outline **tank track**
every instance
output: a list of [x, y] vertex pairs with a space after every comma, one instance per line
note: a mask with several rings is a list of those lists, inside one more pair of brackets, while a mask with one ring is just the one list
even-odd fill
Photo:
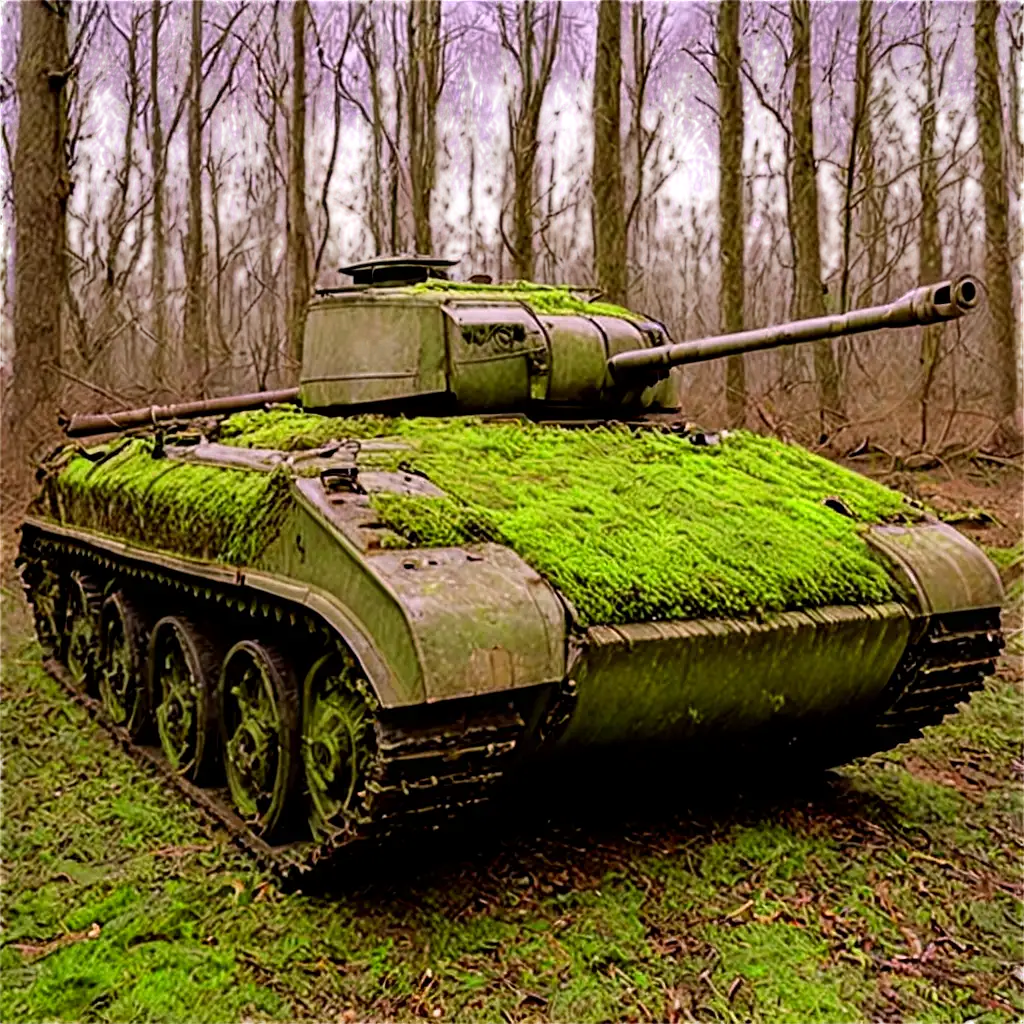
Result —
[[920, 636], [908, 646], [889, 684], [879, 700], [881, 710], [869, 728], [862, 749], [854, 756], [891, 748], [919, 736], [924, 728], [940, 723], [975, 691], [983, 687], [985, 678], [995, 672], [996, 661], [1005, 643], [1000, 627], [1001, 611], [998, 607], [960, 611], [930, 616]]
[[[344, 851], [355, 852], [370, 840], [379, 845], [413, 833], [436, 832], [451, 820], [486, 802], [516, 761], [526, 728], [523, 710], [538, 696], [522, 690], [517, 703], [502, 695], [454, 700], [424, 707], [378, 710], [374, 719], [377, 757], [365, 786], [372, 795], [373, 817], [327, 839], [271, 843], [254, 833], [234, 809], [228, 789], [222, 783], [208, 787], [195, 784], [174, 771], [160, 747], [134, 741], [125, 729], [110, 721], [97, 697], [77, 690], [65, 665], [52, 655], [44, 660], [44, 668], [130, 756], [185, 796], [208, 820], [225, 828], [234, 841], [283, 883], [295, 885], [314, 868], [324, 866]], [[95, 576], [167, 591], [177, 605], [187, 602], [223, 616], [229, 610], [236, 623], [252, 623], [254, 633], [276, 618], [285, 618], [294, 631], [308, 639], [308, 633], [329, 634], [329, 629], [306, 610], [237, 588], [219, 588], [179, 577], [147, 565], [126, 562], [64, 538], [36, 534], [23, 540], [19, 562], [23, 572], [36, 560], [52, 560], [70, 569], [86, 569]]]

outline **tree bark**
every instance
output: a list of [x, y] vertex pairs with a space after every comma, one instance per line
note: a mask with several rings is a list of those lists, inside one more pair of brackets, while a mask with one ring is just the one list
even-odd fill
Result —
[[153, 301], [153, 332], [156, 347], [153, 363], [153, 376], [158, 387], [162, 387], [166, 366], [167, 299], [167, 246], [164, 216], [166, 185], [166, 158], [160, 102], [160, 62], [159, 33], [162, 10], [160, 0], [153, 0], [151, 10], [150, 85], [150, 101], [152, 109], [152, 145], [151, 162], [153, 177], [152, 243], [153, 247], [152, 281]]
[[437, 132], [437, 108], [443, 84], [442, 72], [443, 66], [442, 12], [440, 0], [419, 0], [409, 6], [407, 25], [408, 69], [407, 88], [410, 183], [415, 245], [417, 251], [424, 254], [432, 253], [431, 203], [436, 180]]
[[858, 294], [857, 305], [871, 305], [874, 301], [875, 280], [885, 259], [880, 259], [879, 248], [884, 239], [884, 227], [875, 184], [875, 156], [871, 115], [873, 42], [873, 0], [860, 0], [856, 57], [855, 106], [856, 135], [855, 144], [860, 164], [860, 175], [863, 193], [863, 212], [861, 218], [861, 236], [867, 252], [866, 278]]
[[[919, 243], [919, 283], [923, 285], [937, 282], [944, 277], [939, 221], [939, 196], [937, 164], [934, 148], [936, 133], [936, 104], [933, 55], [931, 47], [930, 24], [931, 9], [922, 4], [919, 8], [921, 22], [923, 55], [922, 76], [926, 101], [921, 110], [919, 144], [921, 211]], [[930, 396], [939, 359], [943, 328], [937, 324], [922, 329], [921, 342], [921, 356], [922, 380], [920, 398], [920, 443], [923, 449], [927, 444], [928, 438]]]
[[289, 283], [287, 317], [290, 355], [297, 369], [301, 365], [307, 304], [310, 290], [308, 244], [308, 222], [306, 204], [305, 120], [306, 116], [306, 66], [305, 38], [307, 19], [307, 0], [296, 0], [291, 9], [293, 54], [292, 107], [289, 137], [288, 203], [286, 236], [289, 267]]
[[1017, 332], [1014, 321], [1010, 251], [1008, 228], [1008, 197], [1004, 159], [1003, 118], [999, 83], [1000, 69], [995, 28], [1000, 6], [993, 0], [980, 0], [974, 6], [975, 76], [975, 102], [982, 162], [982, 188], [985, 208], [986, 282], [991, 320], [994, 361], [998, 376], [996, 406], [1005, 433], [1013, 437], [1013, 445], [1019, 442], [1021, 430], [1019, 419], [1020, 389]]
[[[811, 86], [811, 10], [808, 0], [790, 0], [790, 20], [792, 33], [794, 74], [791, 103], [793, 150], [790, 173], [792, 184], [791, 192], [796, 291], [794, 298], [795, 315], [799, 318], [825, 315], [821, 276], [818, 192], [814, 154], [813, 105]], [[823, 436], [830, 434], [835, 423], [843, 418], [839, 371], [830, 339], [814, 344], [814, 363], [819, 395]]]
[[597, 34], [594, 73], [593, 104], [594, 145], [592, 177], [594, 254], [597, 284], [610, 302], [625, 305], [627, 301], [625, 204], [622, 168], [620, 106], [622, 64], [621, 49], [621, 6], [619, 0], [603, 0], [598, 5]]
[[70, 76], [68, 44], [68, 5], [32, 1], [21, 4], [21, 33], [16, 74], [19, 120], [12, 169], [15, 229], [13, 390], [7, 411], [9, 430], [18, 443], [33, 448], [54, 430], [54, 417], [60, 397], [59, 369], [62, 345], [61, 305], [67, 284], [66, 247], [66, 215], [71, 183], [65, 148], [68, 126], [66, 85]]
[[516, 60], [520, 81], [514, 109], [510, 106], [508, 113], [512, 169], [512, 240], [506, 244], [510, 251], [516, 276], [529, 281], [535, 275], [535, 258], [533, 246], [535, 193], [534, 184], [536, 157], [539, 144], [539, 118], [545, 94], [550, 80], [560, 35], [562, 10], [560, 2], [544, 5], [539, 13], [536, 0], [523, 0], [515, 6], [515, 39], [510, 33], [503, 7], [498, 6], [499, 28], [502, 45]]
[[[715, 71], [719, 97], [719, 164], [720, 312], [720, 329], [728, 334], [744, 330], [744, 236], [743, 179], [744, 112], [741, 77], [740, 0], [723, 0], [718, 11], [718, 45]], [[741, 354], [728, 357], [726, 368], [726, 401], [728, 423], [734, 427], [742, 427], [745, 421], [746, 399], [745, 360]]]
[[203, 0], [194, 0], [191, 10], [190, 67], [188, 82], [189, 94], [187, 118], [187, 149], [188, 185], [187, 227], [185, 243], [185, 291], [183, 331], [185, 355], [191, 386], [198, 388], [202, 397], [206, 395], [207, 377], [210, 367], [204, 327], [205, 293], [203, 257], [202, 158], [201, 146], [202, 124], [202, 16]]

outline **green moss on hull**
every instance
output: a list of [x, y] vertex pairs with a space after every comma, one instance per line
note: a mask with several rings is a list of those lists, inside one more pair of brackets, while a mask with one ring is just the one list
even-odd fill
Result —
[[[377, 494], [372, 501], [381, 519], [414, 546], [446, 546], [489, 538], [508, 545], [570, 598], [585, 624], [712, 616], [745, 616], [832, 604], [875, 603], [893, 598], [890, 580], [862, 538], [864, 526], [913, 514], [902, 496], [795, 446], [740, 432], [713, 448], [698, 448], [677, 435], [612, 427], [588, 430], [515, 423], [487, 423], [471, 419], [332, 418], [285, 410], [239, 414], [224, 423], [219, 439], [230, 444], [288, 449], [342, 437], [394, 436], [411, 446], [400, 458], [447, 492], [446, 499]], [[845, 517], [821, 504], [831, 495], [840, 498], [853, 514]]]
[[237, 565], [252, 564], [280, 529], [289, 501], [289, 482], [285, 473], [265, 473], [198, 465], [173, 459], [153, 457], [154, 442], [136, 438], [115, 449], [101, 462], [76, 454], [58, 474], [49, 478], [43, 496], [46, 508], [63, 522], [95, 529], [149, 547]]

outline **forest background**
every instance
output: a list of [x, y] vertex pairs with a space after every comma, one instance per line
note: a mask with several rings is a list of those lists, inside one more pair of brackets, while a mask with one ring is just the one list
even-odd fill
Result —
[[310, 288], [344, 283], [339, 266], [371, 255], [413, 250], [463, 258], [457, 273], [591, 285], [664, 321], [676, 341], [894, 299], [913, 286], [969, 269], [986, 282], [985, 308], [965, 322], [898, 334], [882, 333], [712, 363], [688, 371], [682, 396], [686, 417], [707, 424], [742, 424], [843, 452], [871, 443], [904, 453], [1020, 449], [1020, 207], [1023, 164], [1019, 99], [1024, 10], [1020, 4], [730, 3], [295, 3], [8, 3], [2, 13], [3, 316], [0, 325], [8, 452], [34, 454], [53, 439], [56, 410], [112, 408], [294, 384]]

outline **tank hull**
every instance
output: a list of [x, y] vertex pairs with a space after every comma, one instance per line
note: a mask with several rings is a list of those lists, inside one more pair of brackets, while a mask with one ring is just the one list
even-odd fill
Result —
[[[23, 527], [21, 569], [50, 667], [134, 755], [154, 766], [280, 873], [302, 872], [342, 847], [438, 826], [493, 796], [508, 777], [545, 758], [644, 748], [728, 752], [750, 743], [826, 765], [901, 742], [940, 720], [982, 683], [1001, 647], [999, 577], [983, 554], [954, 531], [935, 522], [869, 527], [865, 543], [890, 577], [892, 600], [731, 617], [703, 617], [586, 625], [573, 601], [510, 547], [484, 540], [471, 544], [391, 548], [370, 497], [375, 493], [433, 497], [438, 487], [413, 471], [353, 466], [334, 451], [287, 470], [283, 483], [267, 491], [278, 504], [272, 529], [258, 546], [245, 543], [263, 520], [238, 516], [234, 534], [220, 534], [221, 552], [172, 550], [157, 523], [133, 520], [117, 505], [120, 483], [97, 497], [89, 488], [46, 488]], [[116, 665], [111, 631], [144, 637], [169, 618], [216, 667], [193, 675], [212, 708], [209, 742], [235, 770], [245, 761], [242, 784], [183, 769], [166, 742], [167, 718], [174, 709], [151, 653], [137, 652], [139, 701], [164, 728], [158, 741], [106, 699]], [[163, 453], [159, 474], [143, 488], [150, 499], [181, 465], [222, 473], [279, 474], [285, 453], [202, 443]], [[244, 679], [233, 681], [230, 666], [240, 647], [263, 674], [270, 715], [232, 725]], [[273, 748], [277, 775], [253, 782], [261, 765], [242, 741], [254, 735]], [[364, 454], [390, 451], [384, 442], [363, 442]], [[343, 800], [336, 780], [343, 769], [351, 773]], [[343, 751], [322, 771], [322, 750]], [[194, 535], [205, 539], [199, 501]], [[364, 744], [344, 754], [344, 737]], [[326, 739], [313, 726], [335, 723]]]

